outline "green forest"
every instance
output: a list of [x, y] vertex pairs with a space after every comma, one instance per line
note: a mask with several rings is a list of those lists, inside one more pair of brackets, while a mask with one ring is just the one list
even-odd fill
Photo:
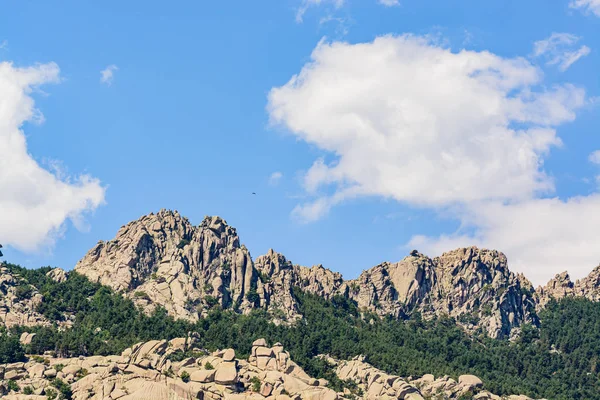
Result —
[[[347, 359], [363, 353], [366, 361], [385, 371], [405, 377], [427, 374], [456, 376], [467, 373], [479, 376], [485, 382], [485, 389], [497, 394], [525, 394], [534, 398], [563, 399], [600, 399], [600, 372], [598, 367], [600, 352], [600, 304], [577, 298], [551, 302], [540, 315], [541, 323], [539, 328], [524, 325], [520, 339], [512, 343], [483, 336], [470, 337], [449, 317], [425, 322], [418, 314], [405, 321], [386, 319], [359, 312], [355, 303], [343, 297], [335, 297], [329, 301], [297, 290], [293, 291], [305, 318], [291, 326], [273, 325], [266, 311], [258, 310], [244, 316], [215, 305], [206, 317], [195, 323], [172, 319], [163, 309], [158, 309], [150, 316], [144, 314], [131, 302], [104, 286], [92, 282], [72, 271], [65, 282], [58, 283], [47, 277], [48, 268], [30, 270], [11, 264], [3, 264], [14, 273], [20, 275], [41, 292], [45, 299], [37, 310], [52, 320], [60, 320], [66, 313], [74, 316], [73, 327], [61, 332], [55, 327], [15, 327], [0, 333], [0, 363], [20, 361], [28, 354], [39, 354], [49, 350], [64, 356], [119, 354], [124, 349], [140, 341], [181, 337], [195, 331], [199, 339], [199, 345], [210, 351], [230, 347], [235, 349], [239, 357], [247, 356], [255, 338], [264, 337], [271, 343], [281, 342], [294, 360], [314, 376], [327, 378], [336, 383], [327, 364], [314, 356], [326, 353], [336, 358]], [[24, 348], [17, 339], [22, 331], [37, 332], [32, 343]], [[19, 296], [30, 296], [29, 285], [24, 283], [19, 290]]]

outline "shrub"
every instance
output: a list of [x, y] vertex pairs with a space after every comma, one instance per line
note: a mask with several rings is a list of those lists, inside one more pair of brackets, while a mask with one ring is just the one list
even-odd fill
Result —
[[8, 380], [7, 385], [8, 390], [10, 391], [19, 392], [20, 388], [16, 382], [12, 380]]
[[204, 299], [209, 308], [211, 308], [218, 304], [218, 299], [213, 296], [208, 295], [210, 296], [205, 296]]
[[204, 368], [207, 370], [213, 370], [214, 368], [214, 367], [211, 363], [207, 361], [204, 365]]
[[181, 239], [177, 246], [178, 249], [182, 249], [190, 243], [191, 242], [187, 239]]
[[143, 299], [148, 300], [150, 299], [146, 292], [142, 291], [136, 291], [133, 296], [139, 299]]
[[23, 394], [28, 395], [32, 395], [33, 393], [33, 388], [31, 386], [27, 386], [23, 388]]
[[33, 289], [31, 285], [27, 284], [23, 284], [21, 285], [16, 287], [15, 294], [16, 297], [20, 300], [29, 299], [32, 297], [33, 293]]
[[180, 376], [183, 382], [189, 382], [190, 378], [190, 374], [186, 371], [183, 371]]
[[46, 394], [48, 400], [54, 400], [56, 399], [58, 395], [56, 391], [54, 389], [50, 388], [46, 388], [45, 390], [45, 394]]
[[255, 376], [250, 379], [250, 383], [252, 384], [252, 390], [255, 392], [259, 392], [261, 388], [261, 383], [260, 379], [256, 376]]
[[69, 385], [60, 379], [59, 378], [55, 378], [51, 383], [60, 393], [61, 394], [61, 398], [69, 400], [72, 396], [72, 391]]
[[247, 300], [252, 304], [255, 306], [257, 306], [260, 300], [260, 297], [257, 292], [256, 289], [252, 288], [246, 295]]
[[81, 368], [76, 374], [76, 378], [80, 379], [88, 375], [89, 373], [86, 368]]

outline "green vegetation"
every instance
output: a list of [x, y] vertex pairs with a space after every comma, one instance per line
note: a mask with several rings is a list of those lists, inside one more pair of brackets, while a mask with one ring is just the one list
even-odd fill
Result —
[[55, 378], [51, 383], [52, 387], [53, 386], [57, 389], [60, 394], [59, 399], [64, 399], [68, 400], [72, 398], [72, 391], [69, 385], [65, 382], [58, 378]]
[[48, 388], [44, 390], [48, 400], [55, 400], [58, 396], [58, 394], [54, 389]]
[[184, 371], [180, 374], [180, 378], [181, 378], [183, 382], [189, 382], [190, 378], [190, 374], [186, 371]]
[[181, 239], [177, 246], [178, 249], [182, 249], [186, 246], [190, 244], [190, 240], [186, 239]]
[[261, 387], [261, 383], [260, 379], [256, 376], [253, 376], [250, 380], [250, 382], [252, 386], [252, 390], [255, 392], [260, 392]]
[[[46, 351], [54, 351], [60, 356], [120, 354], [122, 350], [140, 341], [185, 337], [190, 332], [196, 332], [200, 347], [212, 351], [225, 348], [234, 348], [239, 358], [248, 357], [253, 340], [263, 336], [270, 343], [281, 342], [294, 360], [312, 376], [327, 379], [334, 390], [349, 389], [352, 394], [359, 394], [355, 384], [339, 380], [328, 363], [316, 355], [327, 354], [340, 359], [348, 359], [360, 354], [365, 355], [366, 361], [385, 371], [402, 376], [418, 376], [428, 373], [453, 376], [468, 373], [477, 375], [485, 382], [485, 389], [501, 395], [521, 393], [531, 397], [562, 400], [573, 399], [600, 399], [600, 304], [581, 299], [565, 299], [559, 302], [551, 302], [541, 314], [541, 329], [523, 326], [519, 340], [513, 343], [491, 339], [482, 335], [470, 337], [448, 316], [425, 322], [417, 313], [404, 322], [388, 318], [381, 319], [358, 309], [354, 302], [340, 296], [327, 300], [295, 290], [294, 295], [304, 319], [291, 326], [270, 324], [266, 310], [256, 310], [248, 315], [237, 314], [214, 303], [207, 316], [194, 323], [172, 319], [162, 308], [157, 308], [152, 315], [146, 315], [129, 300], [72, 272], [65, 282], [58, 283], [44, 276], [49, 269], [27, 270], [8, 264], [13, 273], [17, 273], [44, 295], [45, 301], [40, 304], [38, 311], [53, 320], [61, 321], [68, 317], [73, 320], [73, 327], [59, 332], [57, 327], [13, 328], [8, 332], [0, 332], [0, 363], [23, 361], [25, 354], [42, 354]], [[57, 379], [52, 385], [59, 391], [54, 395], [69, 399], [70, 387]], [[31, 344], [24, 347], [19, 344], [18, 337], [24, 331], [37, 333]], [[174, 360], [194, 356], [184, 351], [172, 355]], [[213, 369], [208, 362], [204, 368]]]
[[7, 383], [7, 387], [9, 391], [19, 392], [20, 390], [19, 386], [18, 385], [15, 381], [11, 380], [8, 380]]

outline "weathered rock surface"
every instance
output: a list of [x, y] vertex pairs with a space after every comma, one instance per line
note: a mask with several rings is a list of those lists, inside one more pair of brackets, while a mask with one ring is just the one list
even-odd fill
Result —
[[332, 296], [346, 291], [347, 286], [343, 279], [341, 274], [333, 272], [320, 265], [310, 268], [293, 264], [282, 255], [271, 249], [266, 255], [260, 256], [256, 259], [254, 264], [260, 278], [257, 287], [260, 298], [260, 305], [270, 311], [274, 318], [286, 321], [292, 321], [300, 318], [297, 305], [292, 294], [292, 288], [297, 287], [303, 290], [328, 299]]
[[[211, 354], [195, 348], [192, 338], [179, 338], [168, 341], [152, 341], [136, 344], [119, 355], [66, 358], [45, 357], [42, 361], [38, 358], [24, 362], [3, 365], [0, 369], [0, 392], [6, 400], [45, 399], [55, 388], [52, 380], [56, 377], [71, 387], [73, 400], [140, 399], [164, 400], [191, 399], [216, 399], [327, 400], [337, 400], [345, 398], [368, 399], [393, 399], [422, 400], [427, 396], [443, 393], [446, 399], [458, 399], [468, 393], [474, 399], [501, 399], [483, 390], [484, 383], [476, 377], [471, 375], [460, 376], [457, 381], [448, 377], [434, 379], [432, 374], [413, 381], [386, 373], [371, 366], [361, 356], [349, 361], [340, 361], [325, 357], [341, 380], [349, 382], [343, 392], [336, 392], [328, 387], [327, 380], [311, 377], [300, 367], [290, 359], [289, 355], [278, 342], [270, 348], [264, 339], [257, 340], [252, 347], [251, 354], [248, 360], [231, 358], [233, 350], [217, 351]], [[179, 351], [188, 351], [191, 356], [181, 361], [172, 361], [171, 355]], [[9, 390], [8, 380], [14, 380], [20, 391]], [[525, 400], [527, 396], [516, 397]]]
[[508, 337], [513, 329], [525, 322], [536, 324], [535, 300], [531, 283], [521, 275], [516, 275], [509, 271], [505, 255], [499, 252], [471, 247], [446, 253], [439, 257], [432, 259], [416, 251], [398, 263], [384, 263], [365, 271], [356, 280], [344, 281], [340, 275], [318, 266], [311, 268], [295, 266], [282, 255], [272, 251], [256, 259], [255, 265], [261, 275], [269, 277], [269, 281], [259, 287], [265, 291], [260, 304], [270, 309], [285, 309], [287, 319], [299, 318], [291, 291], [291, 286], [328, 298], [337, 294], [346, 296], [356, 301], [359, 307], [376, 312], [381, 315], [391, 315], [402, 318], [418, 311], [426, 318], [444, 314], [454, 317], [469, 330], [474, 331], [480, 328], [493, 337]]
[[597, 266], [588, 276], [575, 282], [572, 282], [569, 275], [566, 271], [557, 275], [544, 286], [536, 288], [536, 294], [538, 298], [538, 308], [542, 308], [552, 299], [558, 300], [562, 298], [570, 296], [583, 297], [593, 301], [600, 301], [600, 266]]
[[156, 214], [150, 214], [121, 228], [114, 239], [107, 242], [100, 241], [75, 267], [75, 271], [86, 276], [91, 280], [107, 285], [129, 297], [149, 311], [162, 304], [172, 316], [194, 320], [216, 301], [225, 307], [235, 307], [244, 312], [255, 306], [245, 296], [253, 289], [252, 283], [257, 281], [249, 252], [240, 243], [235, 229], [230, 227], [220, 217], [208, 217], [197, 227], [176, 212], [162, 210]]
[[43, 297], [36, 288], [26, 282], [19, 276], [11, 274], [6, 267], [0, 265], [0, 323], [8, 327], [19, 325], [25, 326], [44, 325], [50, 325], [50, 321], [36, 311], [37, 306], [43, 301]]
[[509, 271], [505, 255], [496, 251], [469, 247], [448, 252], [439, 257], [431, 259], [413, 250], [411, 255], [400, 262], [395, 264], [385, 263], [366, 271], [356, 281], [350, 281], [350, 297], [356, 300], [359, 306], [373, 309], [382, 315], [389, 314], [399, 317], [418, 311], [425, 317], [446, 314], [454, 317], [469, 330], [482, 329], [493, 337], [508, 337], [512, 329], [526, 322], [537, 324], [532, 284], [521, 275], [516, 275]]

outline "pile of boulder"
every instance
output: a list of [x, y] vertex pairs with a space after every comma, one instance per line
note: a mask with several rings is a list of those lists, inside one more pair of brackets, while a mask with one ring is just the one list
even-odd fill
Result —
[[[331, 389], [328, 380], [311, 377], [293, 361], [279, 342], [270, 347], [264, 338], [254, 341], [248, 359], [237, 359], [233, 348], [211, 352], [195, 347], [193, 336], [169, 340], [155, 340], [137, 344], [123, 351], [121, 355], [60, 358], [48, 353], [42, 356], [30, 356], [27, 362], [0, 365], [0, 398], [8, 400], [46, 400], [58, 399], [67, 391], [73, 400], [215, 400], [219, 399], [242, 400], [319, 400], [364, 399], [403, 399], [407, 400], [472, 398], [478, 400], [498, 400], [502, 398], [482, 390], [483, 383], [474, 375], [462, 375], [455, 381], [448, 377], [434, 379], [433, 375], [426, 375], [418, 379], [404, 378], [388, 374], [370, 365], [360, 356], [348, 361], [340, 361], [324, 356], [346, 388], [341, 393]], [[33, 334], [23, 333], [21, 341], [30, 341]], [[528, 400], [523, 396], [510, 396], [510, 400]]]
[[[294, 399], [333, 400], [342, 398], [336, 392], [326, 387], [328, 381], [311, 378], [294, 362], [279, 343], [269, 348], [263, 338], [254, 342], [249, 360], [236, 360], [234, 349], [228, 349], [210, 353], [192, 347], [190, 338], [177, 338], [169, 341], [151, 341], [137, 344], [117, 356], [99, 356], [68, 358], [57, 358], [48, 353], [44, 356], [33, 356], [26, 362], [7, 364], [0, 367], [0, 397], [7, 400], [45, 400], [59, 392], [60, 385], [69, 387], [75, 400], [134, 400], [151, 399], [155, 400], [198, 399], [264, 399], [289, 400]], [[176, 362], [179, 357], [173, 356], [177, 354], [195, 355]], [[24, 334], [24, 339], [28, 339], [28, 334]]]

